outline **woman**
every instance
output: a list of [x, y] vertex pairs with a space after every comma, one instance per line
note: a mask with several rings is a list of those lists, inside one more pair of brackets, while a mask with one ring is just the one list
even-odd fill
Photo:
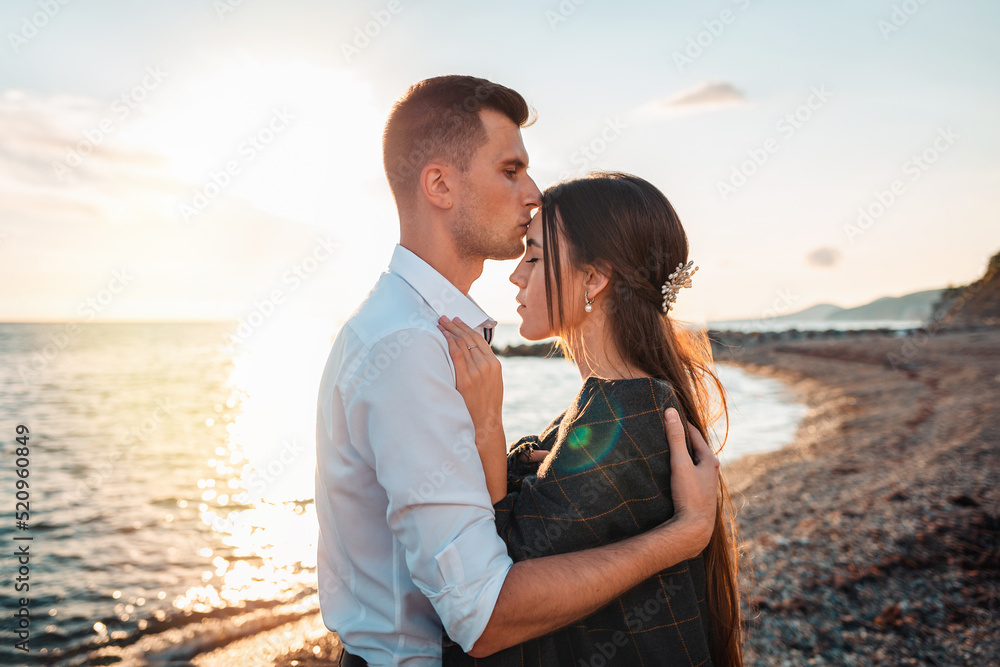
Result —
[[[519, 287], [520, 336], [532, 341], [557, 336], [562, 348], [578, 367], [584, 384], [572, 404], [539, 435], [522, 438], [507, 456], [500, 414], [502, 390], [498, 361], [467, 325], [447, 321], [443, 327], [455, 365], [458, 385], [476, 425], [476, 440], [496, 514], [497, 527], [515, 561], [598, 546], [648, 530], [673, 516], [668, 445], [663, 435], [664, 408], [674, 407], [703, 434], [713, 421], [711, 389], [723, 396], [704, 337], [676, 325], [668, 313], [680, 287], [691, 286], [686, 235], [669, 201], [651, 183], [623, 173], [601, 173], [549, 188], [528, 232], [526, 252], [510, 279]], [[664, 570], [594, 614], [562, 630], [476, 661], [445, 637], [444, 665], [742, 665], [740, 617], [731, 505], [723, 480], [713, 538], [701, 556]]]

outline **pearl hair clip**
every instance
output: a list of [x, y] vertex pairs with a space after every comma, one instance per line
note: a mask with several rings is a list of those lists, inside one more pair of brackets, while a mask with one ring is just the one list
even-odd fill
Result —
[[672, 304], [676, 301], [677, 295], [680, 289], [685, 287], [690, 288], [692, 285], [691, 278], [697, 271], [699, 267], [695, 266], [693, 260], [686, 263], [680, 263], [674, 272], [670, 274], [667, 280], [662, 286], [661, 291], [663, 295], [662, 312], [666, 313], [672, 308]]

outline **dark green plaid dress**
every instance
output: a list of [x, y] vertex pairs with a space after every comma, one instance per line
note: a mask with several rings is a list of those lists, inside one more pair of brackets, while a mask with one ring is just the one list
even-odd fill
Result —
[[[674, 510], [670, 489], [670, 454], [665, 434], [664, 409], [677, 406], [669, 383], [649, 378], [611, 380], [588, 377], [572, 405], [551, 423], [540, 436], [528, 436], [517, 443], [508, 460], [508, 495], [495, 504], [497, 529], [514, 561], [582, 550], [611, 543], [650, 530], [672, 517]], [[599, 667], [603, 665], [651, 666], [656, 665], [710, 667], [705, 569], [702, 556], [661, 571], [595, 613], [566, 628], [479, 660], [464, 654], [458, 645], [444, 637], [443, 665]], [[541, 466], [520, 463], [518, 454], [535, 447], [553, 452]]]

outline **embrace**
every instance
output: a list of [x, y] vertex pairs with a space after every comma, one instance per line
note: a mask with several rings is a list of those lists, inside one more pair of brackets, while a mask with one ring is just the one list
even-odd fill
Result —
[[[671, 320], [670, 307], [693, 273], [685, 231], [667, 198], [649, 182], [624, 173], [596, 173], [540, 191], [527, 173], [529, 159], [520, 136], [532, 113], [520, 94], [503, 86], [468, 76], [442, 76], [414, 84], [393, 107], [383, 134], [383, 161], [400, 220], [400, 238], [386, 272], [339, 331], [325, 368], [318, 399], [316, 497], [319, 531], [317, 576], [323, 621], [344, 643], [343, 665], [625, 665], [742, 666], [742, 645], [731, 503], [714, 453], [702, 436], [725, 405], [705, 337]], [[503, 388], [500, 365], [489, 344], [496, 324], [467, 294], [488, 259], [506, 260], [521, 257], [510, 279], [518, 288], [520, 335], [527, 340], [555, 339], [579, 370], [583, 385], [572, 402], [541, 434], [522, 437], [509, 449], [501, 418]]]

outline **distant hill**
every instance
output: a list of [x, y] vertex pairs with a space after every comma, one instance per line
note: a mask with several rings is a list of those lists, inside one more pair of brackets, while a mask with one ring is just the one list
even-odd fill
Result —
[[931, 315], [935, 305], [940, 299], [944, 289], [933, 289], [897, 297], [884, 297], [862, 306], [843, 310], [832, 315], [830, 319], [838, 321], [851, 320], [855, 321], [882, 320], [927, 320]]
[[797, 312], [770, 318], [774, 322], [828, 322], [889, 321], [924, 321], [930, 318], [936, 305], [946, 289], [933, 289], [896, 297], [884, 297], [864, 305], [851, 308], [844, 308], [831, 304], [820, 304]]
[[744, 323], [766, 323], [768, 329], [794, 328], [800, 326], [810, 329], [818, 329], [827, 324], [832, 328], [855, 328], [849, 324], [871, 322], [877, 326], [886, 326], [893, 322], [922, 322], [929, 326], [952, 328], [981, 325], [1000, 326], [1000, 251], [992, 257], [982, 278], [967, 286], [928, 290], [895, 297], [883, 297], [858, 307], [845, 308], [832, 304], [818, 304], [793, 313], [755, 319], [709, 322], [709, 326], [721, 329], [732, 327], [738, 329]]
[[945, 327], [960, 327], [972, 325], [985, 325], [1000, 326], [1000, 251], [992, 257], [982, 278], [967, 286], [946, 290], [933, 315], [933, 320]]

